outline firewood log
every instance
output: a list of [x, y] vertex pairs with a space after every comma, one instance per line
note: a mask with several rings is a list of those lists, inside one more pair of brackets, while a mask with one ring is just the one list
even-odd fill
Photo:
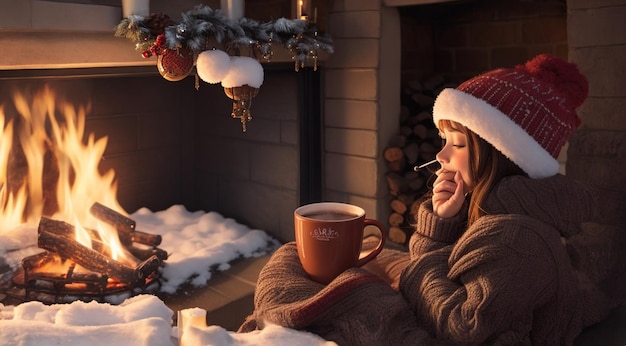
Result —
[[133, 220], [97, 202], [92, 205], [89, 212], [98, 219], [111, 225], [117, 229], [120, 240], [125, 246], [130, 246], [134, 242], [146, 245], [156, 246], [160, 245], [162, 239], [160, 235], [147, 233], [136, 230], [136, 222]]
[[428, 111], [420, 111], [415, 117], [419, 122], [425, 125], [428, 124], [432, 124], [432, 126], [434, 126], [432, 112]]
[[393, 172], [389, 172], [386, 176], [389, 189], [392, 195], [396, 196], [401, 193], [405, 192], [407, 190], [408, 184], [405, 178], [397, 173]]
[[404, 222], [404, 217], [403, 215], [396, 212], [394, 212], [389, 215], [388, 221], [391, 226], [401, 226]]
[[399, 160], [394, 161], [390, 162], [387, 162], [387, 165], [390, 171], [396, 172], [400, 173], [406, 170], [407, 163], [405, 159], [401, 159]]
[[[428, 184], [432, 175], [432, 171], [428, 169], [421, 170], [416, 173], [413, 169], [414, 165], [425, 163], [434, 159], [442, 143], [438, 130], [433, 122], [432, 107], [437, 94], [445, 87], [455, 87], [450, 83], [446, 83], [446, 78], [440, 75], [436, 75], [424, 82], [416, 81], [407, 81], [402, 90], [400, 122], [398, 131], [389, 142], [389, 148], [395, 148], [386, 150], [383, 155], [387, 161], [389, 171], [386, 177], [390, 195], [394, 197], [390, 202], [391, 213], [389, 220], [391, 226], [389, 240], [405, 245], [412, 231], [404, 228], [413, 223], [413, 207], [418, 205], [429, 188]], [[394, 161], [401, 160], [403, 164]], [[398, 152], [402, 150], [402, 155]], [[403, 217], [402, 221], [398, 218]]]
[[418, 138], [423, 139], [428, 139], [428, 128], [423, 124], [419, 123], [413, 127], [413, 132]]
[[401, 148], [405, 146], [406, 145], [407, 137], [403, 135], [399, 134], [396, 134], [390, 139], [389, 144], [392, 147], [396, 147]]
[[407, 235], [402, 229], [398, 227], [393, 226], [389, 228], [389, 234], [388, 238], [392, 241], [399, 244], [405, 244], [407, 241]]
[[413, 131], [411, 126], [403, 125], [405, 126], [401, 126], [399, 131], [400, 133], [401, 134], [408, 137], [409, 136], [411, 135]]
[[404, 155], [402, 148], [398, 147], [387, 147], [384, 151], [383, 156], [387, 162], [392, 162], [397, 161], [403, 159]]
[[419, 147], [417, 143], [413, 142], [411, 142], [406, 145], [402, 150], [402, 151], [408, 162], [413, 163], [417, 162], [419, 155]]
[[426, 185], [426, 181], [421, 177], [419, 176], [410, 180], [408, 183], [409, 190], [414, 191], [420, 191], [424, 189]]
[[390, 204], [392, 210], [401, 215], [405, 213], [406, 212], [408, 208], [406, 204], [397, 198], [395, 199], [393, 199]]
[[89, 270], [94, 272], [107, 274], [110, 278], [115, 278], [121, 282], [132, 284], [141, 279], [136, 276], [134, 269], [124, 265], [110, 258], [84, 246], [70, 238], [43, 230], [38, 233], [38, 246], [41, 248], [57, 254], [63, 259], [69, 259]]
[[431, 160], [435, 155], [438, 150], [433, 143], [429, 141], [426, 141], [421, 143], [419, 147], [420, 157], [423, 161]]

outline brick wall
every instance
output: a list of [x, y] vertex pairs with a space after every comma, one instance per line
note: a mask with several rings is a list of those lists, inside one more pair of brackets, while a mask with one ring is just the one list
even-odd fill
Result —
[[590, 80], [590, 96], [580, 109], [582, 125], [572, 138], [568, 154], [567, 170], [569, 175], [591, 182], [599, 187], [602, 206], [597, 222], [601, 224], [616, 226], [624, 233], [626, 224], [626, 138], [626, 0], [568, 0], [568, 21], [569, 55], [571, 60], [577, 63]]
[[532, 1], [514, 0], [482, 0], [400, 8], [403, 27], [403, 80], [422, 78], [433, 73], [440, 73], [456, 80], [463, 80], [482, 72], [500, 67], [508, 67], [525, 61], [540, 53], [552, 53], [567, 59], [566, 4], [564, 0], [536, 0]]
[[251, 227], [265, 230], [282, 241], [293, 240], [293, 211], [298, 205], [299, 171], [297, 74], [289, 63], [285, 69], [278, 70], [266, 68], [265, 78], [257, 96], [252, 101], [251, 113], [254, 119], [248, 124], [248, 131], [243, 134], [239, 120], [231, 119], [232, 101], [225, 96], [223, 89], [218, 85], [202, 85], [195, 100], [196, 114], [192, 132], [195, 136], [194, 151], [195, 177], [194, 208], [217, 211]]
[[341, 0], [332, 2], [328, 18], [328, 30], [334, 41], [335, 52], [325, 64], [324, 88], [324, 199], [354, 203], [364, 208], [368, 217], [385, 221], [388, 214], [388, 194], [384, 179], [386, 168], [381, 155], [389, 137], [397, 130], [399, 116], [400, 66], [399, 18], [395, 8], [383, 8], [380, 0]]

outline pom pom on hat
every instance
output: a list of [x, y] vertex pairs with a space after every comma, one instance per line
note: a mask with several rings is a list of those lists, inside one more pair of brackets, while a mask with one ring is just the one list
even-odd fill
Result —
[[565, 96], [564, 100], [569, 103], [569, 107], [576, 108], [580, 106], [584, 102], [588, 95], [588, 81], [579, 71], [576, 65], [569, 63], [564, 63], [564, 61], [554, 56], [546, 54], [542, 54], [522, 65], [518, 65], [516, 68], [527, 71], [531, 75], [538, 79], [543, 80], [554, 85], [557, 90]]
[[542, 178], [554, 175], [558, 172], [559, 165], [557, 160], [560, 150], [571, 134], [580, 124], [580, 120], [576, 113], [576, 108], [584, 102], [588, 93], [588, 82], [575, 65], [552, 55], [542, 54], [523, 64], [511, 69], [499, 69], [487, 72], [466, 81], [454, 89], [445, 89], [438, 95], [433, 108], [433, 119], [436, 125], [443, 119], [455, 121], [465, 126], [488, 142], [519, 166], [532, 178]]

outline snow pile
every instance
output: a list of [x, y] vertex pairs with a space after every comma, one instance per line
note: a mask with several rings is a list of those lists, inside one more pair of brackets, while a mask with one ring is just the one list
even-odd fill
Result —
[[77, 301], [70, 304], [56, 304], [48, 306], [38, 302], [27, 302], [14, 307], [6, 307], [0, 304], [0, 345], [35, 345], [39, 346], [56, 345], [72, 346], [87, 345], [93, 346], [104, 345], [116, 345], [159, 346], [172, 345], [171, 336], [172, 312], [159, 298], [149, 295], [140, 295], [128, 299], [118, 306], [93, 302], [86, 303], [81, 301]]
[[[0, 305], [0, 345], [43, 346], [55, 345], [74, 346], [103, 346], [116, 345], [151, 346], [170, 346], [179, 344], [177, 327], [173, 326], [173, 312], [156, 296], [144, 294], [129, 298], [121, 297], [119, 305], [104, 303], [75, 301], [69, 304], [45, 305], [39, 302], [28, 302], [15, 306]], [[144, 207], [129, 216], [137, 223], [137, 230], [162, 236], [161, 248], [169, 254], [162, 276], [163, 282], [161, 290], [168, 293], [174, 293], [181, 284], [189, 281], [196, 286], [204, 286], [211, 277], [212, 270], [225, 270], [230, 268], [229, 262], [237, 258], [261, 256], [274, 250], [280, 243], [261, 230], [255, 230], [214, 212], [189, 212], [180, 204], [163, 211], [153, 212]], [[184, 329], [185, 345], [199, 346], [204, 345], [224, 346], [267, 345], [325, 346], [336, 345], [313, 334], [277, 326], [269, 326], [262, 330], [249, 333], [237, 333], [218, 326], [202, 325]], [[22, 258], [43, 251], [36, 246], [36, 226], [23, 225], [13, 230], [0, 234], [0, 262], [16, 269]]]
[[[0, 345], [43, 346], [61, 345], [68, 346], [98, 346], [121, 345], [146, 346], [173, 346], [179, 344], [177, 327], [172, 327], [173, 312], [157, 297], [150, 295], [139, 295], [128, 299], [118, 305], [103, 303], [75, 301], [69, 304], [45, 305], [39, 302], [27, 302], [14, 307], [0, 305]], [[337, 344], [325, 340], [311, 333], [271, 325], [262, 330], [246, 333], [236, 333], [217, 326], [185, 327], [181, 338], [186, 346], [194, 346], [211, 345], [215, 346], [258, 345], [332, 346]]]

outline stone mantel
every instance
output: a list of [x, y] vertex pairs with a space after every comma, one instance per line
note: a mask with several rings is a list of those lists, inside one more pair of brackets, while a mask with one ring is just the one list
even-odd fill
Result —
[[141, 52], [135, 50], [134, 44], [125, 38], [115, 37], [113, 32], [79, 32], [39, 30], [25, 30], [13, 31], [3, 30], [0, 36], [0, 45], [5, 53], [0, 55], [0, 70], [42, 69], [59, 68], [84, 68], [156, 65], [156, 58], [145, 59], [141, 56]]
[[[145, 59], [129, 39], [114, 36], [115, 26], [122, 20], [120, 6], [87, 4], [72, 2], [59, 2], [47, 0], [0, 0], [0, 46], [4, 48], [0, 58], [0, 75], [13, 75], [19, 70], [109, 68], [130, 68], [141, 69], [151, 66], [156, 70], [156, 57]], [[290, 53], [287, 49], [277, 46], [274, 50], [271, 63], [284, 63], [293, 61]], [[186, 0], [176, 4], [182, 8], [191, 8]], [[329, 54], [320, 51], [320, 62], [326, 60]], [[156, 3], [154, 10], [158, 12], [162, 6]], [[105, 3], [103, 0], [96, 3]]]
[[[136, 50], [134, 44], [126, 38], [115, 37], [113, 32], [60, 31], [40, 30], [0, 30], [0, 45], [3, 49], [3, 54], [0, 54], [0, 71], [9, 70], [51, 69], [90, 68], [119, 67], [132, 67], [155, 66], [156, 71], [156, 57], [143, 58], [140, 52]], [[286, 49], [281, 47], [275, 47], [270, 63], [282, 63], [293, 62], [292, 57]], [[328, 53], [320, 52], [320, 63], [328, 58]]]

